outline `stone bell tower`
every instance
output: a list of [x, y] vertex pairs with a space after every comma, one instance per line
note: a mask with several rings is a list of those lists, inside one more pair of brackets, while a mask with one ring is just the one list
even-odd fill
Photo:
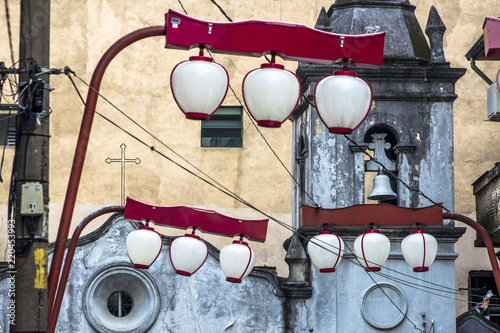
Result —
[[[430, 231], [439, 243], [436, 259], [429, 271], [421, 274], [412, 272], [402, 257], [401, 241], [413, 231], [413, 227], [384, 227], [381, 232], [390, 239], [391, 247], [388, 261], [384, 264], [383, 275], [367, 272], [357, 265], [353, 251], [355, 238], [364, 232], [363, 222], [370, 223], [370, 215], [363, 215], [356, 227], [352, 225], [344, 227], [332, 218], [320, 223], [316, 217], [307, 218], [299, 213], [301, 205], [322, 206], [315, 212], [323, 212], [365, 203], [372, 177], [379, 171], [379, 165], [366, 157], [366, 151], [407, 185], [393, 179], [391, 186], [398, 198], [388, 203], [401, 207], [418, 208], [442, 202], [449, 210], [454, 211], [453, 103], [456, 98], [455, 83], [466, 71], [461, 68], [451, 68], [443, 53], [443, 36], [446, 29], [435, 8], [431, 8], [425, 31], [428, 42], [414, 14], [415, 7], [407, 0], [337, 0], [328, 10], [322, 9], [316, 24], [317, 29], [334, 33], [351, 35], [386, 32], [383, 65], [378, 69], [365, 69], [349, 68], [371, 85], [373, 92], [372, 109], [362, 124], [348, 136], [330, 134], [319, 118], [314, 106], [314, 89], [320, 79], [341, 69], [340, 65], [323, 65], [300, 63], [297, 72], [302, 84], [303, 99], [291, 118], [293, 122], [293, 173], [299, 185], [294, 184], [292, 190], [293, 224], [303, 237], [293, 236], [288, 244], [287, 262], [290, 266], [290, 322], [289, 326], [297, 329], [330, 327], [333, 332], [359, 331], [364, 332], [390, 331], [395, 332], [424, 331], [427, 324], [434, 323], [436, 331], [451, 332], [455, 330], [455, 300], [432, 296], [413, 287], [425, 281], [448, 286], [453, 285], [455, 278], [454, 261], [457, 256], [453, 245], [465, 230], [451, 225], [440, 225]], [[307, 241], [321, 230], [321, 223], [327, 223], [327, 227], [343, 239], [346, 247], [343, 258], [333, 273], [322, 273], [307, 260]], [[402, 283], [398, 277], [400, 272], [416, 278], [418, 282]], [[395, 212], [391, 216], [396, 220], [402, 216]], [[306, 317], [306, 325], [299, 320]]]
[[383, 66], [377, 70], [348, 67], [372, 86], [374, 100], [372, 109], [363, 123], [349, 137], [355, 144], [347, 140], [344, 136], [330, 134], [319, 118], [312, 103], [315, 84], [323, 77], [331, 74], [341, 67], [301, 63], [297, 70], [305, 98], [292, 116], [294, 145], [293, 154], [295, 160], [293, 172], [300, 185], [293, 186], [294, 223], [297, 227], [298, 209], [302, 204], [313, 205], [318, 202], [323, 208], [338, 208], [364, 203], [366, 193], [365, 176], [370, 172], [378, 172], [379, 165], [367, 161], [363, 151], [367, 151], [410, 186], [411, 190], [392, 180], [392, 187], [399, 197], [392, 203], [400, 206], [413, 208], [431, 205], [430, 201], [418, 194], [419, 190], [436, 202], [441, 202], [450, 210], [454, 210], [453, 131], [453, 101], [458, 97], [455, 93], [455, 82], [466, 72], [463, 68], [450, 68], [450, 63], [446, 62], [443, 50], [443, 34], [446, 29], [435, 8], [431, 8], [425, 32], [430, 42], [429, 46], [414, 13], [415, 7], [407, 0], [337, 0], [328, 10], [322, 9], [316, 24], [317, 29], [340, 34], [364, 34], [386, 31]]

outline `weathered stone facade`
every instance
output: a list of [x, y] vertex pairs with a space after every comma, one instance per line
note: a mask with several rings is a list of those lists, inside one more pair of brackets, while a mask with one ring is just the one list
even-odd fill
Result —
[[[405, 285], [391, 279], [393, 271], [406, 272], [410, 270], [401, 254], [400, 241], [409, 233], [410, 229], [384, 230], [392, 242], [390, 258], [383, 271], [386, 276], [369, 273], [353, 262], [353, 255], [347, 253], [335, 273], [321, 273], [307, 262], [308, 278], [301, 282], [279, 277], [267, 269], [257, 268], [240, 284], [227, 283], [218, 262], [219, 250], [209, 244], [209, 256], [202, 268], [190, 277], [176, 275], [169, 258], [169, 245], [173, 238], [165, 235], [161, 254], [148, 270], [133, 268], [127, 255], [125, 241], [128, 233], [138, 228], [138, 223], [125, 220], [121, 214], [114, 214], [97, 230], [79, 240], [59, 317], [57, 332], [172, 332], [270, 332], [378, 332], [382, 329], [388, 332], [408, 332], [414, 329], [413, 323], [420, 328], [433, 322], [436, 331], [453, 332], [455, 328], [454, 300], [438, 298], [422, 291], [432, 286], [416, 279], [411, 285]], [[439, 243], [437, 259], [429, 272], [417, 276], [422, 279], [443, 286], [454, 285], [454, 243], [463, 231], [453, 227], [444, 227], [434, 234]], [[130, 312], [122, 317], [113, 316], [108, 308], [110, 296], [117, 292], [127, 293], [133, 300]], [[351, 249], [357, 230], [345, 231], [341, 234]], [[380, 293], [378, 285], [385, 290], [404, 314], [404, 316]], [[9, 298], [0, 296], [0, 309], [8, 309]], [[0, 271], [2, 288], [8, 289], [8, 277]], [[2, 315], [1, 327], [6, 327], [6, 316]], [[310, 231], [302, 234], [311, 238], [316, 232]]]

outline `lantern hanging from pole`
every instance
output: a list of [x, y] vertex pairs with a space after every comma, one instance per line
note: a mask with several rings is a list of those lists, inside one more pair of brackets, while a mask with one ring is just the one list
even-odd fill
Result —
[[379, 271], [388, 258], [390, 251], [390, 241], [386, 236], [382, 234], [372, 226], [370, 230], [366, 230], [363, 235], [357, 237], [354, 243], [354, 247], [357, 258], [366, 271]]
[[373, 94], [370, 85], [362, 79], [357, 77], [355, 72], [344, 71], [336, 71], [333, 75], [322, 78], [316, 85], [314, 95], [315, 105], [321, 120], [331, 133], [338, 134], [350, 134], [361, 124], [368, 114], [372, 103], [372, 98]]
[[236, 283], [240, 283], [252, 270], [255, 264], [255, 252], [249, 247], [247, 243], [243, 241], [241, 235], [240, 240], [236, 240], [231, 244], [224, 247], [220, 253], [220, 265], [226, 277], [226, 281]]
[[345, 246], [343, 240], [337, 235], [330, 231], [325, 230], [321, 231], [308, 242], [307, 249], [312, 261], [316, 267], [318, 267], [320, 272], [334, 272], [341, 260], [343, 255]]
[[183, 236], [178, 237], [173, 240], [170, 246], [170, 259], [176, 273], [185, 276], [190, 276], [200, 269], [208, 257], [208, 248], [207, 244], [194, 234], [196, 228], [194, 228], [192, 234], [186, 234]]
[[148, 269], [154, 262], [161, 252], [163, 241], [162, 236], [147, 225], [146, 226], [142, 226], [137, 230], [135, 230], [129, 233], [126, 239], [126, 246], [128, 255], [135, 268], [139, 268]]
[[404, 238], [401, 244], [401, 249], [406, 262], [412, 267], [414, 272], [424, 272], [429, 270], [429, 267], [433, 262], [437, 254], [437, 242], [434, 237], [417, 227], [417, 230], [413, 231], [410, 235]]
[[218, 109], [225, 97], [227, 92], [229, 79], [227, 71], [221, 66], [215, 63], [211, 58], [202, 56], [202, 51], [200, 51], [200, 56], [191, 56], [188, 61], [179, 63], [172, 72], [170, 81], [173, 95], [175, 100], [179, 107], [185, 114], [186, 118], [193, 119], [203, 120], [207, 119]]
[[274, 63], [274, 55], [271, 63], [262, 64], [260, 69], [256, 69], [248, 73], [244, 79], [243, 84], [243, 95], [245, 104], [250, 113], [259, 126], [268, 127], [280, 127], [283, 122], [290, 116], [298, 103], [300, 96], [300, 82], [296, 75], [289, 71], [284, 69], [284, 66]]

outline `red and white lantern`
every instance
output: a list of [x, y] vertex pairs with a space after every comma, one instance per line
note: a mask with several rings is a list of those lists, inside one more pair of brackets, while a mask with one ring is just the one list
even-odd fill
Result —
[[229, 78], [226, 70], [220, 65], [215, 63], [211, 58], [202, 56], [191, 56], [188, 61], [182, 62], [177, 65], [172, 72], [170, 81], [173, 95], [175, 100], [179, 107], [185, 114], [187, 119], [194, 119], [203, 120], [207, 119], [218, 109], [225, 97], [228, 89]]
[[244, 79], [243, 84], [243, 95], [245, 104], [251, 115], [257, 122], [259, 126], [268, 127], [280, 127], [283, 122], [290, 116], [298, 103], [300, 96], [300, 82], [296, 75], [289, 71], [284, 69], [284, 66], [276, 63], [262, 64], [260, 69], [256, 69], [248, 73]]
[[126, 246], [128, 255], [135, 268], [139, 268], [148, 269], [155, 261], [161, 252], [163, 241], [161, 235], [148, 226], [142, 226], [138, 229], [129, 233], [126, 239]]
[[433, 263], [437, 254], [437, 240], [431, 235], [422, 230], [419, 229], [412, 232], [412, 234], [404, 238], [401, 244], [401, 249], [406, 262], [412, 267], [414, 272], [424, 272], [429, 270], [429, 266]]
[[373, 94], [370, 85], [362, 79], [357, 77], [355, 72], [345, 71], [336, 71], [333, 75], [322, 78], [317, 84], [315, 88], [314, 96], [316, 108], [322, 121], [331, 133], [338, 134], [350, 134], [361, 124], [368, 114], [371, 107]]
[[193, 234], [186, 234], [186, 235], [175, 238], [170, 245], [170, 259], [176, 273], [185, 276], [190, 276], [200, 269], [208, 257], [208, 247], [206, 243], [202, 241], [199, 237]]
[[371, 229], [364, 232], [364, 234], [357, 237], [354, 243], [354, 249], [358, 260], [367, 271], [379, 271], [388, 258], [390, 251], [390, 241], [384, 234], [380, 234], [379, 230]]
[[256, 260], [254, 251], [248, 246], [248, 244], [240, 239], [233, 241], [233, 243], [224, 247], [220, 253], [220, 261], [221, 267], [226, 277], [226, 281], [236, 283], [240, 283], [250, 273], [254, 266]]
[[319, 272], [334, 272], [341, 260], [343, 255], [345, 246], [343, 240], [337, 235], [330, 231], [325, 230], [320, 232], [309, 241], [307, 247], [309, 255], [314, 265], [319, 268]]

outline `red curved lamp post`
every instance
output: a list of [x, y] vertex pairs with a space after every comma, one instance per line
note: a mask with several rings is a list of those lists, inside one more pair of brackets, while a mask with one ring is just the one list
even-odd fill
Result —
[[484, 241], [486, 246], [488, 255], [496, 283], [497, 289], [500, 293], [500, 268], [493, 244], [489, 235], [485, 229], [481, 225], [475, 221], [465, 216], [460, 214], [450, 213], [443, 213], [443, 218], [446, 219], [456, 220], [464, 223], [468, 225], [474, 229], [480, 234]]
[[[63, 270], [57, 287], [57, 296], [55, 296], [56, 290], [54, 290], [54, 296], [53, 307], [50, 305], [53, 303], [48, 303], [49, 307], [49, 313], [47, 327], [47, 332], [54, 332], [56, 327], [57, 320], [62, 302], [71, 267], [78, 240], [84, 228], [96, 218], [105, 214], [111, 213], [124, 212], [126, 207], [120, 206], [110, 206], [99, 210], [87, 216], [76, 228], [71, 239], [67, 252]], [[54, 255], [53, 257], [52, 263], [54, 260]]]
[[69, 232], [79, 186], [94, 116], [99, 91], [103, 75], [107, 67], [113, 58], [123, 49], [137, 41], [145, 38], [165, 35], [165, 26], [155, 26], [137, 30], [123, 37], [110, 47], [100, 60], [95, 70], [90, 84], [83, 116], [73, 162], [58, 232], [55, 243], [55, 247], [52, 259], [48, 280], [48, 318], [51, 318], [51, 314], [54, 303], [54, 299], [61, 269], [67, 237]]

